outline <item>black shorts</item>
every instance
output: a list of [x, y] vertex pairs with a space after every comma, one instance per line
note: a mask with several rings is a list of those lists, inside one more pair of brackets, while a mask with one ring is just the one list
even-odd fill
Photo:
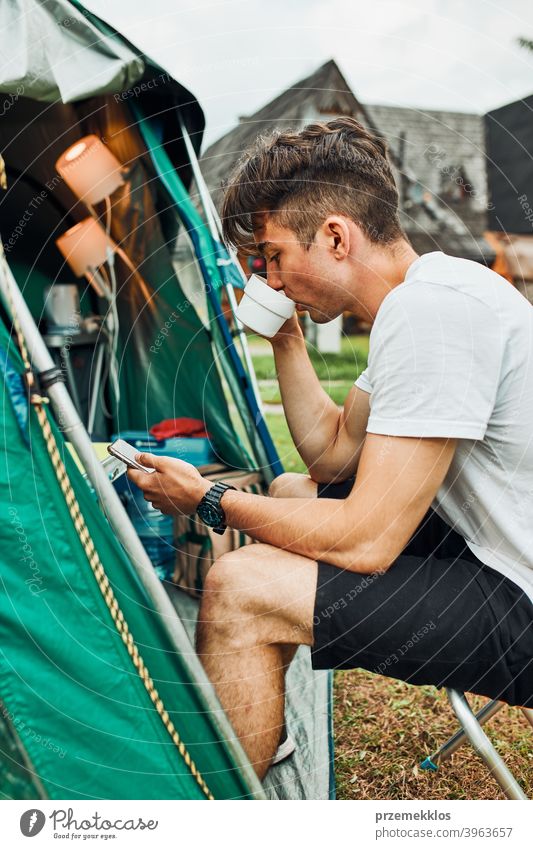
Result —
[[[362, 575], [319, 561], [313, 628], [312, 664], [315, 669], [336, 669], [361, 668], [419, 685], [446, 686], [499, 699], [510, 704], [533, 708], [533, 603], [516, 584], [495, 570], [481, 563], [470, 550], [461, 536], [430, 510], [401, 554], [386, 572]], [[318, 497], [346, 498], [353, 484], [351, 479], [341, 484], [318, 485]]]

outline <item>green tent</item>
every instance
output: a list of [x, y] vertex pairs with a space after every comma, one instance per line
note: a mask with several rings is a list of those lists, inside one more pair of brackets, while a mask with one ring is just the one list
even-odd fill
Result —
[[[123, 166], [124, 188], [113, 200], [111, 235], [139, 272], [117, 265], [119, 403], [100, 408], [94, 426], [101, 440], [120, 430], [145, 430], [159, 419], [186, 416], [205, 420], [217, 458], [231, 469], [260, 469], [265, 484], [282, 470], [257, 404], [251, 375], [238, 356], [223, 304], [224, 287], [241, 279], [189, 195], [204, 117], [195, 98], [163, 70], [77, 2], [50, 0], [37, 3], [14, 3], [0, 6], [0, 28], [8, 60], [0, 74], [0, 91], [5, 92], [0, 147], [6, 166], [8, 190], [0, 199], [0, 230], [6, 255], [1, 260], [0, 364], [3, 372], [0, 561], [0, 796], [4, 798], [261, 798], [327, 798], [330, 793], [329, 675], [312, 673], [307, 652], [299, 652], [289, 674], [288, 718], [300, 746], [291, 763], [272, 769], [261, 788], [191, 647], [196, 606], [189, 598], [162, 588], [101, 468], [93, 468], [93, 489], [86, 483], [65, 447], [61, 414], [64, 386], [52, 384], [46, 417], [107, 583], [105, 593], [90, 567], [87, 549], [60, 485], [35, 410], [29, 407], [12, 318], [19, 315], [36, 371], [43, 345], [35, 326], [43, 323], [44, 286], [73, 279], [55, 246], [55, 238], [88, 214], [64, 183], [55, 179], [54, 163], [65, 148], [89, 133], [102, 137]], [[90, 442], [78, 425], [67, 429], [91, 477]], [[82, 291], [82, 311], [88, 316], [100, 307], [91, 288]], [[164, 357], [156, 343], [170, 314], [185, 305], [164, 336]], [[117, 625], [117, 610], [130, 631], [129, 643]]]

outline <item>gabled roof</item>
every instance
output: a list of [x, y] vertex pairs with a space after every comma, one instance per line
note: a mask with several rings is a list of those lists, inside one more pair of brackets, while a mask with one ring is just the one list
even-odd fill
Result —
[[[321, 115], [326, 121], [330, 116], [347, 115], [355, 118], [387, 140], [402, 199], [401, 223], [418, 253], [440, 249], [449, 253], [478, 260], [491, 261], [495, 253], [481, 235], [486, 228], [487, 193], [483, 118], [477, 115], [410, 108], [382, 106], [365, 106], [357, 99], [334, 60], [329, 60], [312, 74], [289, 88], [252, 115], [242, 118], [237, 126], [209, 147], [200, 159], [204, 176], [218, 207], [222, 198], [221, 186], [230, 173], [237, 159], [258, 135], [278, 127], [300, 127]], [[453, 203], [453, 189], [460, 178], [469, 187], [466, 201], [461, 204]]]
[[329, 60], [309, 76], [301, 80], [283, 92], [252, 115], [241, 118], [237, 126], [211, 145], [203, 154], [200, 161], [202, 172], [217, 205], [221, 197], [220, 186], [227, 177], [239, 156], [255, 139], [259, 134], [267, 132], [277, 127], [297, 128], [310, 122], [310, 111], [322, 113], [327, 121], [327, 116], [342, 115], [355, 117], [365, 123], [367, 118], [364, 108], [356, 98], [334, 60]]
[[311, 100], [318, 111], [324, 114], [347, 115], [354, 115], [363, 108], [355, 96], [334, 59], [328, 61], [309, 76], [297, 82], [263, 107], [249, 119], [245, 118], [241, 120], [268, 120], [277, 114], [281, 117], [289, 117], [301, 118], [306, 105]]

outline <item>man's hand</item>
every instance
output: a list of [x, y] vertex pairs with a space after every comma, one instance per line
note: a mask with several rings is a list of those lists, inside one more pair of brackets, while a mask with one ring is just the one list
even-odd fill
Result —
[[285, 343], [295, 339], [303, 339], [303, 334], [299, 323], [297, 311], [295, 312], [292, 317], [286, 320], [274, 337], [268, 338], [268, 341], [273, 345]]
[[142, 490], [146, 500], [152, 503], [153, 507], [168, 515], [194, 515], [199, 502], [213, 484], [201, 476], [196, 468], [191, 464], [178, 459], [157, 456], [147, 453], [136, 454], [136, 460], [146, 467], [155, 469], [156, 473], [147, 473], [133, 469], [128, 469], [128, 478]]

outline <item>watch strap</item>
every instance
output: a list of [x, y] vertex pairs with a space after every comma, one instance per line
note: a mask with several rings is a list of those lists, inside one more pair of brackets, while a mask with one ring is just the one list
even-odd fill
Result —
[[221, 481], [219, 481], [213, 485], [202, 498], [198, 506], [197, 511], [201, 504], [209, 504], [214, 507], [222, 513], [222, 518], [220, 524], [216, 526], [210, 526], [215, 533], [222, 534], [225, 532], [227, 526], [225, 522], [225, 516], [224, 511], [220, 502], [223, 495], [229, 488], [236, 491], [236, 487]]

